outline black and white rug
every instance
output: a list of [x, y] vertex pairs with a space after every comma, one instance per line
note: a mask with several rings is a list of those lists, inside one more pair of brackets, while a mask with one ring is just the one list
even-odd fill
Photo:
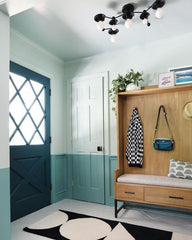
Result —
[[138, 226], [116, 221], [109, 220], [76, 213], [71, 212], [67, 211], [59, 210], [34, 224], [24, 228], [23, 230], [27, 232], [47, 237], [48, 238], [58, 240], [135, 240], [172, 240], [172, 233], [167, 231], [160, 230]]

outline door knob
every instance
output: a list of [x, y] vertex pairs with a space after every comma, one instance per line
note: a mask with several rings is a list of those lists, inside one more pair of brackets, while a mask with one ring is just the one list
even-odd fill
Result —
[[97, 151], [102, 151], [102, 146], [97, 146]]

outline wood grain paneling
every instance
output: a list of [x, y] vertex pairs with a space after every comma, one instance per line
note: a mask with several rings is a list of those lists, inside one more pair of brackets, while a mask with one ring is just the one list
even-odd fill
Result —
[[[183, 86], [178, 86], [166, 88], [151, 88], [133, 92], [119, 93], [118, 95], [117, 104], [118, 146], [118, 169], [121, 169], [125, 173], [131, 173], [155, 175], [160, 175], [165, 176], [168, 174], [169, 166], [169, 159], [172, 158], [182, 161], [192, 161], [192, 120], [188, 120], [183, 117], [183, 108], [186, 103], [192, 101], [192, 85], [185, 85]], [[133, 107], [137, 107], [143, 125], [144, 135], [144, 161], [143, 168], [129, 168], [125, 154], [126, 150], [127, 136], [127, 131], [131, 116]], [[154, 150], [153, 145], [153, 140], [155, 125], [159, 107], [160, 105], [164, 105], [167, 113], [167, 117], [172, 131], [175, 144], [173, 151], [162, 151]], [[157, 133], [157, 137], [170, 137], [170, 135], [162, 112], [159, 123], [159, 129]]]
[[115, 194], [115, 199], [117, 199], [129, 201], [143, 201], [144, 195], [144, 188], [141, 186], [133, 184], [120, 183], [116, 183]]
[[192, 209], [192, 190], [190, 189], [168, 188], [170, 187], [150, 187], [150, 186], [144, 188], [145, 195], [144, 196], [146, 202], [159, 204], [160, 205], [166, 205], [176, 207], [180, 207]]

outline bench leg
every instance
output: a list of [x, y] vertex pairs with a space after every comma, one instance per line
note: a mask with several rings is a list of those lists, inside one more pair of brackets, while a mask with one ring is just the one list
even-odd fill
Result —
[[118, 200], [115, 199], [114, 202], [115, 207], [114, 205], [115, 209], [115, 218], [117, 218], [117, 213], [118, 215], [119, 211], [122, 211], [120, 210], [126, 207], [126, 205], [124, 201], [122, 205], [118, 210], [117, 205]]
[[115, 218], [117, 218], [117, 200], [114, 200], [114, 203], [115, 207], [114, 205], [115, 209]]

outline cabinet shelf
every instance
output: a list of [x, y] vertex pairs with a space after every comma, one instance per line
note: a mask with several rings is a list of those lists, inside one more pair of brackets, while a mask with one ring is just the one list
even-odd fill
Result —
[[118, 93], [119, 96], [134, 96], [145, 95], [160, 94], [173, 92], [189, 90], [192, 89], [192, 84], [187, 84], [189, 85], [176, 86], [170, 87], [158, 88], [158, 86], [157, 85], [146, 87], [143, 88], [143, 89], [135, 91], [123, 92]]

